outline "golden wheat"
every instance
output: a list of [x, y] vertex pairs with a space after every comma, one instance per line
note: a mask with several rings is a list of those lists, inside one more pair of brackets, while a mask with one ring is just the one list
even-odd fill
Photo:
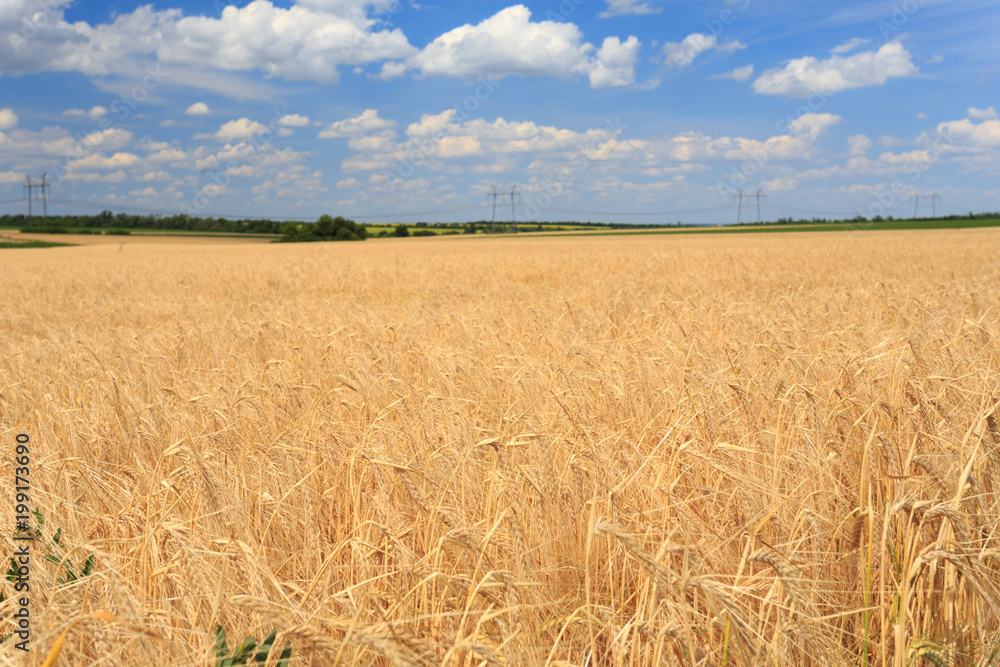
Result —
[[[46, 541], [37, 543], [32, 569], [33, 657], [38, 664], [68, 627], [102, 609], [117, 622], [79, 624], [62, 639], [57, 665], [213, 665], [216, 626], [234, 638], [278, 629], [278, 643], [292, 641], [295, 665], [881, 665], [996, 665], [1000, 659], [1000, 326], [1000, 231], [966, 231], [370, 241], [364, 244], [251, 245], [146, 243], [0, 252], [0, 432], [11, 474], [15, 433], [32, 436], [34, 496], [46, 519], [45, 538], [61, 526], [60, 563], [42, 560]], [[64, 565], [94, 554], [93, 574], [60, 584]], [[9, 643], [0, 650], [1, 664], [23, 664]], [[0, 515], [5, 536], [14, 534], [10, 502]]]

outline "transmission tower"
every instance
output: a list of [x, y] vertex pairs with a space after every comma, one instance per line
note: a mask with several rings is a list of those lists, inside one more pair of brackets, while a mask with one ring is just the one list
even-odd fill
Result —
[[35, 190], [39, 190], [43, 209], [43, 217], [47, 223], [47, 191], [48, 187], [47, 180], [47, 174], [43, 174], [42, 178], [40, 183], [33, 183], [30, 175], [27, 175], [27, 180], [24, 188], [28, 205], [28, 216], [30, 219], [33, 215], [33, 203], [35, 196], [34, 194]]
[[758, 189], [756, 193], [746, 193], [742, 190], [738, 190], [733, 196], [733, 201], [738, 203], [738, 225], [742, 223], [742, 205], [744, 201], [750, 202], [756, 201], [758, 217], [758, 223], [762, 222], [761, 201], [766, 202], [767, 196], [763, 194], [761, 189]]
[[492, 198], [493, 206], [493, 212], [490, 227], [489, 229], [491, 233], [494, 230], [496, 221], [496, 216], [497, 198], [500, 196], [497, 190], [496, 186], [492, 186], [492, 193], [487, 198]]
[[914, 202], [914, 218], [917, 218], [919, 205], [921, 200], [927, 201], [929, 200], [932, 204], [932, 217], [936, 217], [936, 203], [942, 200], [940, 194], [936, 192], [929, 195], [921, 195], [920, 193], [916, 193], [911, 197], [911, 201]]
[[503, 204], [510, 200], [512, 216], [510, 228], [514, 233], [517, 233], [516, 212], [515, 205], [520, 199], [520, 193], [516, 192], [517, 185], [514, 185], [509, 192], [499, 192], [495, 186], [492, 187], [492, 192], [487, 195], [487, 199], [492, 199], [493, 207], [493, 212], [490, 229], [493, 230], [496, 224], [496, 218], [497, 202], [498, 198]]

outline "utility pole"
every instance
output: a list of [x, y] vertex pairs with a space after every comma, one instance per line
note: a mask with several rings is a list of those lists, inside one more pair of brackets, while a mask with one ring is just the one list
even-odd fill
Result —
[[931, 197], [932, 205], [932, 214], [936, 219], [936, 202], [941, 200], [941, 196], [937, 193], [933, 193]]
[[914, 203], [914, 211], [913, 218], [916, 219], [918, 210], [919, 202], [921, 198], [919, 194], [916, 194], [910, 198]]
[[737, 190], [737, 194], [733, 196], [734, 201], [738, 201], [738, 225], [742, 224], [742, 204], [744, 197], [743, 190]]

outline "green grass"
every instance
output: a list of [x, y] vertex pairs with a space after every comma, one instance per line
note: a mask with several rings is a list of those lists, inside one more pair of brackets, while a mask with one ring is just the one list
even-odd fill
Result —
[[[122, 231], [129, 231], [132, 235], [155, 236], [197, 236], [227, 238], [281, 238], [281, 234], [269, 234], [226, 232], [197, 231], [140, 228], [127, 228]], [[104, 233], [111, 234], [119, 228], [102, 228], [98, 227], [82, 228], [66, 227], [65, 234], [99, 234]], [[24, 232], [34, 234], [44, 234], [48, 232], [42, 227]], [[28, 228], [22, 227], [0, 226], [0, 229], [14, 229], [19, 230]]]
[[33, 240], [25, 241], [11, 240], [7, 238], [0, 238], [0, 249], [11, 248], [38, 248], [61, 247], [70, 246], [75, 244], [50, 242], [46, 241], [39, 241]]

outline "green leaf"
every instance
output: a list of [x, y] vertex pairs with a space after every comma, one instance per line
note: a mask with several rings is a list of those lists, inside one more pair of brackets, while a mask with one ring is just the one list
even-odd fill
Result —
[[261, 644], [258, 652], [254, 657], [254, 661], [259, 664], [265, 664], [269, 655], [276, 636], [276, 629], [273, 629], [269, 635], [265, 638]]
[[54, 546], [59, 546], [61, 537], [61, 527], [57, 529], [57, 530], [50, 543]]
[[226, 658], [229, 652], [228, 649], [225, 631], [221, 625], [217, 627], [217, 632], [215, 642], [217, 665], [218, 667], [222, 667], [222, 660]]
[[233, 657], [234, 664], [239, 665], [244, 664], [253, 656], [253, 652], [256, 647], [256, 638], [252, 636], [248, 636], [234, 650]]
[[95, 562], [93, 553], [86, 559], [81, 575], [82, 577], [86, 577], [90, 575], [93, 569]]
[[279, 657], [279, 661], [277, 667], [288, 667], [292, 653], [290, 641], [287, 641], [285, 645], [284, 649]]

